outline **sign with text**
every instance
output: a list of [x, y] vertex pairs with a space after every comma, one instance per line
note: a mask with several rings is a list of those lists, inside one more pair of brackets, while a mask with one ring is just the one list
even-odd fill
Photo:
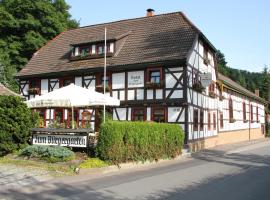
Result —
[[41, 145], [50, 145], [72, 147], [87, 147], [87, 136], [75, 135], [58, 135], [40, 134], [33, 134], [32, 139], [32, 144]]
[[137, 87], [144, 87], [144, 71], [136, 71], [132, 72], [128, 72], [128, 88]]
[[201, 77], [201, 83], [203, 87], [205, 87], [209, 86], [212, 81], [212, 74], [210, 73], [205, 73], [200, 75]]

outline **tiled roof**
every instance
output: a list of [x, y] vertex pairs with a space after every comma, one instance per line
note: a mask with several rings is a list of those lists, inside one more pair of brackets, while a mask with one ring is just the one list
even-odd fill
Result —
[[67, 71], [80, 70], [99, 67], [103, 67], [104, 63], [104, 59], [100, 58], [84, 60], [69, 61], [71, 44], [87, 43], [104, 39], [104, 29], [106, 26], [109, 39], [117, 39], [116, 43], [117, 51], [115, 55], [107, 59], [108, 67], [121, 66], [135, 64], [159, 62], [171, 60], [182, 60], [186, 58], [190, 50], [197, 35], [200, 31], [186, 18], [184, 14], [180, 12], [164, 14], [149, 17], [145, 17], [119, 21], [83, 27], [71, 30], [65, 31], [49, 42], [37, 52], [25, 67], [16, 75], [19, 77], [44, 74]]
[[0, 83], [0, 96], [3, 95], [8, 96], [12, 95], [13, 96], [20, 96], [20, 95], [10, 90]]
[[246, 95], [250, 97], [258, 100], [264, 103], [268, 103], [267, 101], [262, 98], [259, 97], [255, 94], [243, 87], [234, 81], [227, 77], [219, 73], [218, 75], [218, 79], [224, 84], [236, 90], [241, 93]]

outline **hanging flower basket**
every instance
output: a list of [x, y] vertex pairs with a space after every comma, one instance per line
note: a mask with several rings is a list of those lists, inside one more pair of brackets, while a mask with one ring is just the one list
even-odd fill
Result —
[[205, 89], [200, 82], [197, 82], [193, 84], [192, 88], [196, 91], [200, 93], [204, 92], [205, 90]]

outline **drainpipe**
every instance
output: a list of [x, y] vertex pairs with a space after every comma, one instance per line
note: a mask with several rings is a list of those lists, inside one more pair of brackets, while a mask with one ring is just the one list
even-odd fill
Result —
[[250, 136], [251, 132], [251, 112], [250, 107], [251, 109], [250, 102], [250, 98], [249, 101], [249, 142], [251, 138], [250, 139], [251, 134]]

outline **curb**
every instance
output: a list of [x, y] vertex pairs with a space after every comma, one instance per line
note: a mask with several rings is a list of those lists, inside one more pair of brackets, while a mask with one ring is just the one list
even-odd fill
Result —
[[141, 162], [137, 162], [123, 163], [118, 166], [114, 165], [106, 167], [98, 168], [80, 169], [78, 175], [82, 175], [99, 174], [105, 174], [115, 172], [124, 171], [122, 170], [137, 169], [147, 167], [154, 167], [159, 165], [160, 164], [173, 163], [173, 162], [181, 160], [185, 158], [189, 158], [191, 157], [191, 153], [187, 152], [184, 152], [180, 155], [173, 159], [163, 159], [156, 161], [151, 162], [149, 161]]

